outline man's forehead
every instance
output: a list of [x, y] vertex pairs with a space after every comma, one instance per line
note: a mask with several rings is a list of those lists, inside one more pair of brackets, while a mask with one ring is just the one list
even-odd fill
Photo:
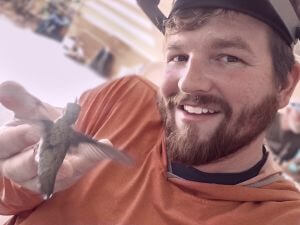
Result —
[[[233, 36], [221, 37], [215, 37], [210, 39], [209, 42], [209, 47], [213, 49], [219, 49], [234, 48], [236, 49], [248, 51], [249, 53], [253, 53], [252, 49], [246, 40], [244, 39], [240, 36], [236, 35], [231, 35]], [[181, 50], [186, 48], [189, 40], [184, 40], [179, 38], [175, 38], [173, 41], [171, 37], [168, 43], [167, 41], [166, 48], [168, 50]]]
[[[268, 39], [268, 35], [271, 29], [267, 25], [256, 19], [242, 13], [233, 12], [229, 12], [229, 13], [217, 15], [212, 17], [208, 22], [199, 26], [199, 27], [192, 30], [185, 30], [181, 31], [171, 34], [166, 35], [165, 50], [176, 50], [185, 49], [193, 44], [192, 48], [196, 48], [200, 43], [204, 43], [213, 49], [220, 49], [233, 48], [250, 52], [248, 53], [253, 53], [253, 44], [257, 45], [258, 40], [263, 39], [267, 41]], [[248, 30], [252, 30], [250, 34]]]
[[166, 40], [170, 39], [174, 39], [178, 36], [180, 37], [182, 33], [188, 32], [192, 32], [197, 30], [204, 29], [206, 30], [207, 34], [213, 33], [217, 38], [219, 33], [221, 37], [225, 35], [229, 36], [225, 39], [231, 40], [229, 39], [236, 39], [237, 42], [241, 40], [245, 33], [250, 30], [257, 34], [261, 31], [267, 33], [271, 32], [271, 28], [267, 25], [259, 20], [244, 13], [233, 11], [232, 10], [228, 11], [222, 11], [222, 10], [207, 16], [208, 15], [203, 15], [204, 18], [199, 18], [200, 22], [199, 24], [193, 21], [193, 26], [189, 25], [190, 22], [182, 22], [181, 28], [177, 31], [176, 27], [174, 31], [167, 32], [166, 37], [165, 35]]

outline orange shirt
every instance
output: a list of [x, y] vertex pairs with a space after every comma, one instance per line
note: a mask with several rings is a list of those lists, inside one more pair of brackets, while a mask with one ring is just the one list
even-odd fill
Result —
[[107, 138], [117, 147], [132, 156], [136, 162], [134, 166], [128, 167], [109, 161], [104, 161], [79, 180], [75, 185], [64, 191], [57, 193], [48, 201], [42, 201], [39, 196], [18, 186], [3, 178], [1, 190], [0, 214], [18, 214], [12, 224], [33, 225], [181, 225], [300, 225], [300, 196], [299, 192], [292, 183], [283, 179], [270, 160], [266, 163], [259, 175], [239, 185], [225, 185], [209, 184], [189, 181], [173, 176], [167, 172], [166, 157], [164, 146], [164, 133], [158, 110], [156, 106], [156, 87], [149, 82], [139, 77], [133, 76], [117, 80], [100, 88], [96, 88], [84, 94], [81, 99], [82, 105], [82, 111], [76, 128], [98, 139]]

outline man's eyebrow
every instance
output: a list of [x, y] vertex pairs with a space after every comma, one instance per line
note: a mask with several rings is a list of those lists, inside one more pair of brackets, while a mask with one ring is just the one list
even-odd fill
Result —
[[[216, 38], [210, 42], [210, 48], [217, 50], [222, 49], [230, 48], [234, 48], [242, 50], [245, 50], [252, 54], [253, 54], [253, 52], [249, 44], [245, 42], [242, 38], [238, 37], [232, 37], [234, 38], [226, 39], [220, 38]], [[184, 44], [180, 41], [173, 41], [175, 42], [171, 42], [166, 45], [166, 50], [172, 50], [176, 51], [177, 50], [181, 50], [184, 48]]]
[[166, 46], [166, 50], [180, 50], [184, 48], [182, 47], [184, 47], [182, 43], [178, 41], [173, 41], [175, 42], [168, 43]]
[[252, 54], [253, 54], [253, 52], [251, 48], [248, 43], [247, 43], [239, 37], [233, 37], [235, 38], [225, 39], [220, 38], [213, 40], [210, 46], [213, 49], [219, 49], [234, 48], [242, 50], [245, 50]]

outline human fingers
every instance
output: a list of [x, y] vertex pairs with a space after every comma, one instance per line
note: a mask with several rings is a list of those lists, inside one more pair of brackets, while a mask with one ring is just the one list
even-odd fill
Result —
[[[69, 178], [73, 176], [74, 172], [72, 165], [70, 161], [70, 157], [67, 157], [63, 162], [63, 163], [59, 169], [56, 177], [56, 181], [64, 180], [65, 179]], [[71, 158], [73, 157], [75, 156], [71, 156]]]
[[[67, 154], [65, 159], [57, 174], [54, 188], [54, 192], [66, 189], [76, 182], [77, 180], [85, 174], [92, 168], [96, 166], [101, 160], [107, 159], [107, 156], [94, 150], [92, 146], [88, 144], [83, 143], [78, 146], [70, 149], [71, 154]], [[102, 139], [101, 142], [112, 146], [111, 141]], [[88, 152], [90, 153], [82, 154], [84, 152]]]
[[[70, 149], [72, 153], [67, 155], [62, 164], [56, 176], [54, 188], [54, 193], [58, 191], [64, 190], [72, 185], [81, 177], [85, 174], [92, 168], [96, 166], [99, 162], [105, 159], [108, 159], [107, 154], [99, 150], [94, 149], [93, 145], [81, 143], [78, 147]], [[23, 186], [31, 190], [35, 190], [39, 192], [41, 191], [35, 187], [40, 186], [37, 178], [33, 178], [30, 180], [28, 180], [22, 183], [22, 187]], [[111, 142], [107, 140], [101, 140], [101, 142], [112, 146]]]
[[[74, 177], [69, 177], [62, 180], [56, 180], [55, 184], [54, 185], [54, 193], [65, 190], [66, 189], [72, 186], [80, 177], [76, 177], [72, 176]], [[22, 187], [32, 191], [38, 193], [42, 194], [40, 188], [39, 180], [37, 176], [20, 184]]]
[[26, 189], [36, 193], [41, 193], [40, 190], [39, 184], [38, 181], [38, 177], [36, 176], [32, 178], [23, 182], [19, 183], [19, 185]]
[[[68, 188], [78, 179], [73, 176], [73, 169], [71, 165], [68, 160], [64, 160], [64, 162], [60, 168], [57, 174], [54, 188], [54, 192], [55, 192]], [[41, 193], [39, 179], [37, 175], [36, 173], [36, 175], [31, 178], [32, 179], [24, 180], [23, 182], [19, 182], [20, 185], [25, 188], [38, 193]]]
[[8, 109], [15, 113], [15, 117], [25, 119], [49, 119], [53, 120], [57, 118], [60, 114], [60, 113], [56, 108], [44, 103], [39, 99], [28, 92], [24, 87], [17, 83], [13, 81], [7, 81], [0, 84], [0, 103]]
[[[92, 155], [89, 154], [85, 156], [79, 153], [84, 149], [84, 151], [88, 151], [91, 146], [87, 144], [81, 144], [77, 147], [70, 150], [74, 153], [72, 153], [67, 155], [62, 164], [56, 176], [53, 193], [64, 190], [68, 188], [75, 183], [81, 177], [85, 174], [92, 168], [98, 164], [101, 159], [102, 161], [105, 157], [104, 155], [99, 158], [95, 159], [95, 157], [91, 160]], [[40, 187], [36, 178], [33, 179], [22, 184], [23, 186], [28, 188], [32, 190], [35, 190], [36, 186]], [[107, 141], [103, 141], [106, 143], [111, 145], [111, 142]], [[39, 193], [41, 189], [36, 189]], [[95, 156], [98, 157], [100, 156]]]
[[40, 133], [41, 133], [39, 128], [35, 126], [27, 124], [21, 124], [17, 126], [12, 126], [2, 127], [0, 130], [0, 159], [5, 159], [10, 157], [22, 151], [28, 147], [38, 142], [40, 138]]
[[15, 182], [16, 183], [20, 184], [37, 176], [37, 163], [35, 159], [34, 147], [33, 145], [31, 149], [30, 149], [17, 154], [7, 159], [1, 160], [0, 164], [1, 166], [1, 175]]
[[[76, 182], [80, 177], [78, 174], [74, 173], [74, 171], [69, 159], [65, 159], [58, 172], [56, 178], [54, 186], [54, 193], [62, 190], [66, 189]], [[19, 185], [29, 190], [33, 191], [37, 193], [41, 193], [41, 188], [40, 190], [41, 184], [39, 183], [39, 179], [37, 175], [37, 174], [29, 179], [19, 182]], [[70, 157], [74, 157], [76, 156], [72, 156]]]

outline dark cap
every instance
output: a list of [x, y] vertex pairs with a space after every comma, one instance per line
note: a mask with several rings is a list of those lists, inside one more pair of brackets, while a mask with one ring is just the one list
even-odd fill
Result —
[[[300, 34], [299, 30], [300, 28], [299, 19], [293, 6], [289, 0], [175, 0], [170, 14], [168, 17], [174, 12], [179, 9], [185, 9], [201, 7], [202, 8], [222, 8], [237, 11], [251, 16], [269, 25], [285, 40], [288, 45], [292, 45], [294, 43], [300, 38]], [[163, 22], [166, 18], [158, 8], [159, 0], [136, 0], [145, 13], [158, 28], [163, 34], [165, 30]]]

